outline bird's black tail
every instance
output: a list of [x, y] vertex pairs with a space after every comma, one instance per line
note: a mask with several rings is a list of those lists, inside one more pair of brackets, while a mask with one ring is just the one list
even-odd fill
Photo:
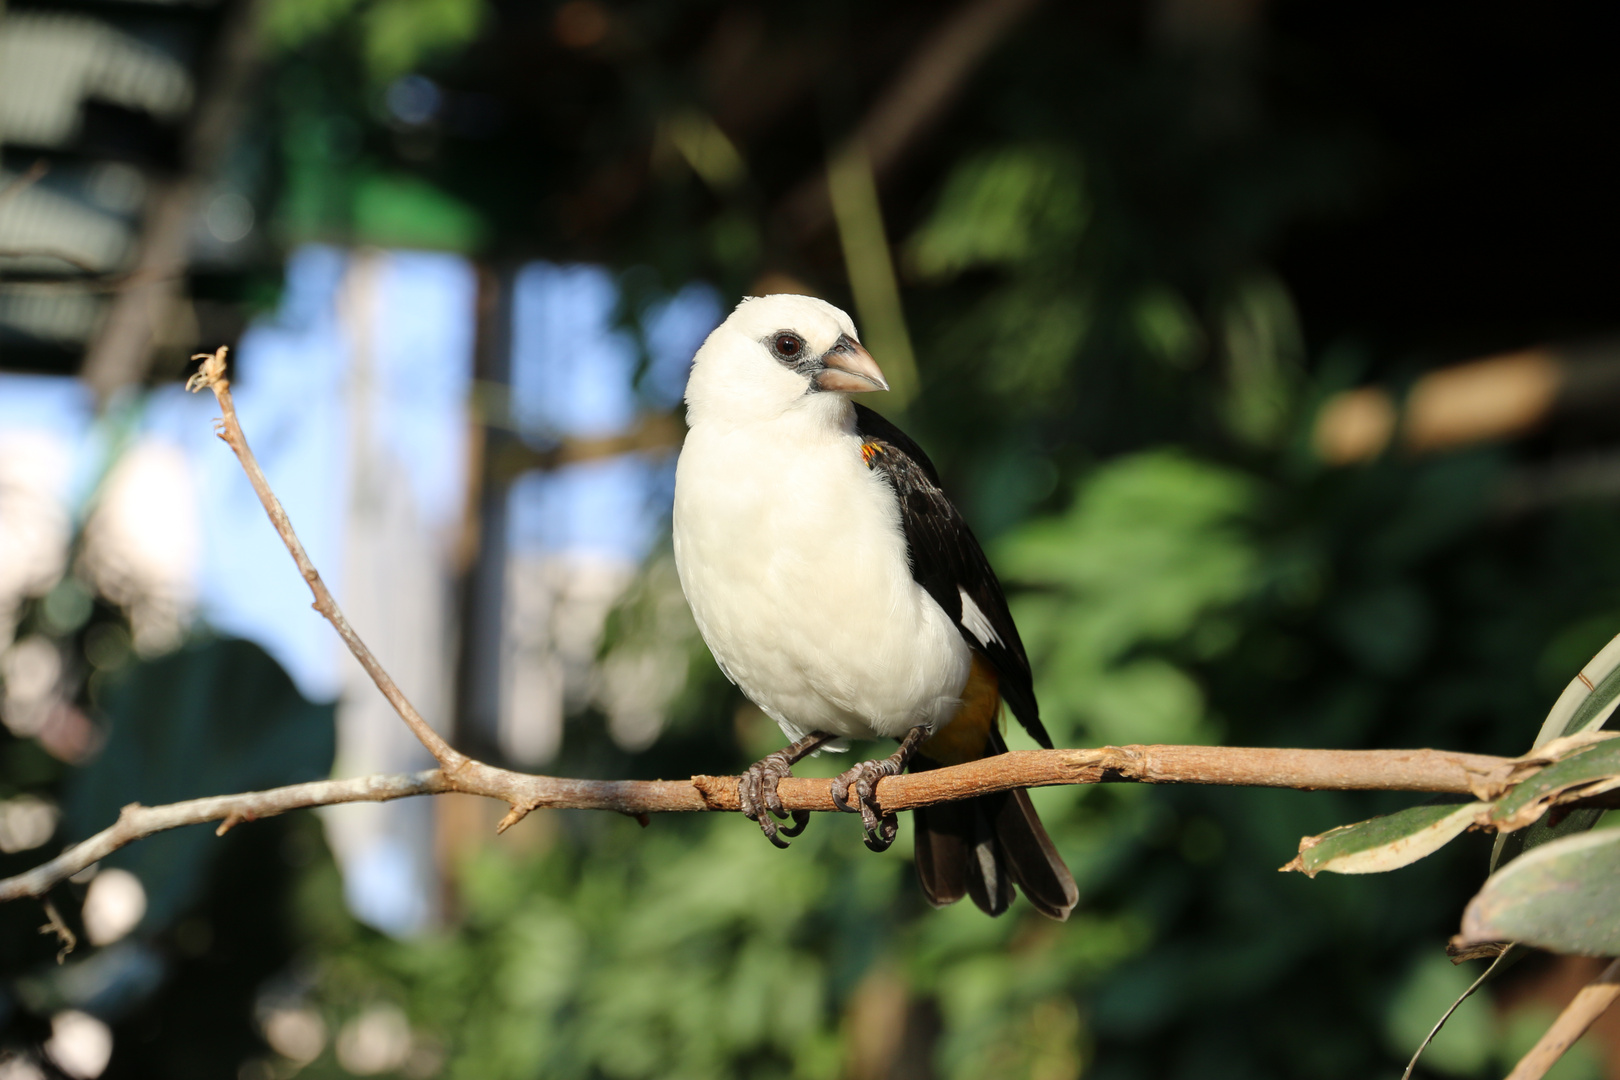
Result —
[[[928, 902], [940, 908], [969, 895], [980, 909], [995, 917], [1011, 905], [1015, 884], [1038, 910], [1054, 919], [1065, 921], [1079, 898], [1074, 879], [1054, 847], [1024, 790], [1018, 789], [914, 810], [916, 868]], [[986, 756], [1007, 751], [998, 732], [992, 729]], [[938, 764], [918, 754], [911, 763], [911, 771], [939, 768]]]

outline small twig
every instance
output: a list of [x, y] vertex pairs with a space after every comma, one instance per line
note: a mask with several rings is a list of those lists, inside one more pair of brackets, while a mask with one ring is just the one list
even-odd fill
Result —
[[1400, 1080], [1410, 1080], [1419, 1060], [1424, 1052], [1458, 1008], [1474, 994], [1493, 974], [1503, 963], [1509, 954], [1509, 950], [1503, 950], [1496, 953], [1492, 962], [1452, 1004], [1431, 1028], [1412, 1056]]
[[42, 903], [48, 922], [39, 928], [40, 934], [54, 934], [61, 946], [56, 958], [58, 965], [64, 964], [66, 956], [73, 952], [77, 945], [76, 935], [66, 924], [52, 901], [43, 898]]
[[1530, 1051], [1521, 1059], [1506, 1080], [1540, 1080], [1620, 996], [1620, 960], [1615, 960], [1595, 980], [1583, 987]]
[[447, 773], [455, 774], [469, 759], [448, 745], [417, 711], [348, 622], [295, 533], [286, 512], [270, 486], [248, 444], [237, 417], [225, 372], [227, 347], [222, 346], [212, 354], [198, 354], [192, 359], [204, 361], [200, 369], [186, 384], [191, 393], [206, 388], [213, 391], [222, 411], [218, 434], [232, 448], [277, 531], [314, 596], [314, 608], [334, 626], [343, 641], [400, 716]]

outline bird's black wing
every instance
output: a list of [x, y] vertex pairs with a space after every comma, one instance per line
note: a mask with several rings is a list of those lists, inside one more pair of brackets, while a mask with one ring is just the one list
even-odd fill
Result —
[[887, 476], [897, 493], [913, 576], [953, 621], [966, 641], [988, 659], [998, 676], [1000, 693], [1020, 722], [1042, 747], [1053, 745], [1040, 719], [1033, 687], [1030, 665], [1000, 585], [972, 531], [941, 488], [933, 463], [915, 442], [879, 414], [856, 403], [856, 424], [868, 465]]

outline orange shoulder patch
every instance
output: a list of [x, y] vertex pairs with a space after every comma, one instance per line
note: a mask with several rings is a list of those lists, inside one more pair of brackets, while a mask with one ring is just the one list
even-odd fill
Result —
[[870, 442], [862, 444], [861, 451], [864, 461], [868, 468], [873, 467], [874, 460], [878, 457], [885, 451], [881, 444]]

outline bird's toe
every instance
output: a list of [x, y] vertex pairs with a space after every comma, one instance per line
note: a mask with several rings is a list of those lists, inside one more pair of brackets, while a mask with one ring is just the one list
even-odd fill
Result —
[[882, 817], [877, 828], [868, 827], [863, 841], [870, 850], [880, 853], [887, 850], [893, 843], [897, 836], [899, 819], [897, 814], [892, 813]]
[[[751, 766], [739, 779], [738, 794], [743, 814], [757, 823], [768, 840], [780, 849], [789, 846], [785, 839], [798, 836], [808, 824], [809, 814], [802, 811], [788, 812], [784, 806], [779, 795], [778, 786], [781, 779], [791, 775], [790, 765], [778, 755], [772, 755]], [[780, 827], [772, 818], [772, 814], [786, 821], [791, 815], [794, 825]]]
[[884, 813], [877, 800], [876, 787], [879, 780], [897, 773], [898, 769], [889, 760], [859, 762], [833, 781], [831, 789], [832, 799], [841, 811], [860, 813], [862, 819], [866, 845], [874, 851], [884, 851], [893, 843], [898, 831], [898, 816], [892, 813]]

